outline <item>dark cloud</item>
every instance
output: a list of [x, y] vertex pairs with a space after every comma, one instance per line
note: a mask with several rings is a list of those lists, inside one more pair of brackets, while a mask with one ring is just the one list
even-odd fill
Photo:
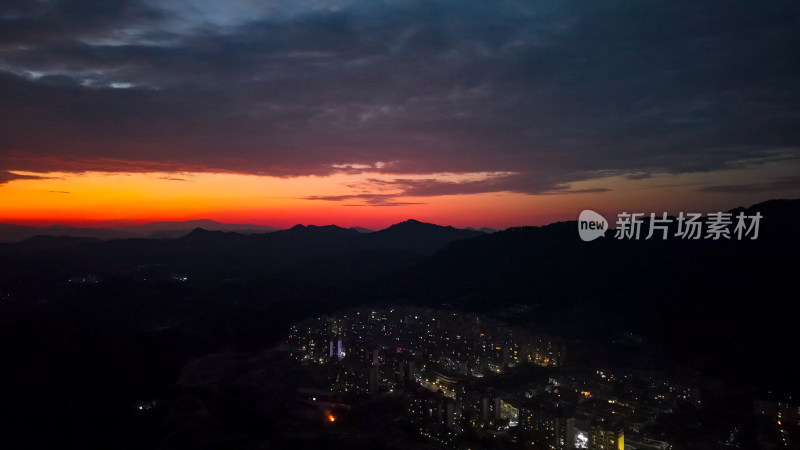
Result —
[[703, 186], [697, 190], [702, 192], [725, 193], [760, 193], [800, 190], [800, 177], [781, 177], [759, 183], [730, 184], [728, 185], [715, 185]]
[[14, 180], [39, 179], [46, 179], [46, 177], [19, 174], [7, 171], [0, 170], [0, 185], [7, 183]]
[[395, 200], [404, 194], [355, 194], [353, 195], [317, 195], [305, 197], [302, 199], [307, 200], [338, 201], [342, 201], [359, 200], [364, 202], [359, 204], [346, 204], [343, 206], [401, 206], [425, 204], [424, 202], [408, 202]]
[[405, 204], [397, 202], [396, 198], [411, 197], [424, 197], [482, 193], [491, 192], [506, 192], [527, 193], [544, 195], [555, 194], [598, 193], [609, 192], [607, 188], [596, 188], [572, 189], [568, 183], [558, 183], [551, 179], [544, 178], [536, 179], [527, 174], [503, 174], [477, 180], [457, 181], [444, 181], [437, 179], [369, 179], [362, 183], [354, 183], [346, 186], [361, 193], [346, 195], [317, 195], [304, 198], [308, 200], [342, 201], [358, 199], [369, 205], [380, 206], [392, 206]]
[[247, 14], [238, 13], [245, 1], [215, 10], [213, 2], [63, 1], [55, 2], [3, 2], [0, 13], [0, 166], [9, 170], [110, 170], [227, 171], [287, 176], [371, 170], [392, 174], [451, 172], [513, 172], [517, 175], [470, 183], [410, 182], [400, 187], [411, 195], [504, 191], [536, 193], [568, 192], [570, 183], [615, 173], [637, 179], [659, 172], [676, 173], [719, 169], [744, 160], [757, 163], [780, 148], [784, 158], [800, 158], [800, 126], [796, 108], [800, 101], [800, 6], [794, 1], [697, 1], [523, 2], [370, 1], [265, 3]]
[[106, 0], [99, 2], [92, 0], [56, 0], [52, 1], [32, 0], [5, 0], [0, 7], [0, 46], [19, 45], [26, 46], [79, 37], [109, 35], [122, 28], [157, 21], [163, 18], [163, 13], [137, 0]]
[[402, 206], [417, 205], [426, 204], [423, 202], [408, 202], [386, 201], [381, 201], [379, 202], [368, 202], [364, 204], [343, 204], [343, 206], [352, 207], [377, 206]]

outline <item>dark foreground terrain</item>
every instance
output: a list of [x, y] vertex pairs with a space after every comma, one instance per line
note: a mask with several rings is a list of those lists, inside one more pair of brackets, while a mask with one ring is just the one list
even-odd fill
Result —
[[[796, 299], [800, 249], [800, 200], [763, 202], [746, 210], [764, 215], [758, 240], [622, 241], [606, 238], [587, 243], [579, 240], [574, 222], [511, 229], [490, 234], [407, 221], [380, 232], [365, 234], [336, 227], [301, 227], [265, 234], [243, 234], [197, 230], [184, 237], [170, 240], [36, 237], [0, 248], [0, 448], [332, 448], [421, 447], [435, 444], [409, 435], [391, 412], [405, 408], [391, 397], [365, 405], [336, 429], [315, 422], [294, 402], [297, 388], [326, 388], [325, 367], [309, 369], [275, 348], [285, 340], [290, 325], [305, 318], [361, 306], [418, 305], [480, 312], [523, 327], [581, 343], [578, 361], [599, 360], [610, 365], [694, 373], [730, 388], [736, 401], [724, 411], [700, 411], [716, 417], [738, 407], [738, 417], [749, 418], [754, 400], [762, 398], [797, 399], [798, 305]], [[626, 333], [637, 337], [636, 346], [620, 350], [616, 343]], [[697, 444], [697, 448], [718, 448], [720, 442]]]

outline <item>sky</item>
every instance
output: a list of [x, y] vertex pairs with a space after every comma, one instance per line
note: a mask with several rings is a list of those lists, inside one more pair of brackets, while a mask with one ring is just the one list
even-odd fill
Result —
[[0, 223], [106, 225], [206, 218], [225, 222], [288, 226], [298, 223], [379, 228], [410, 218], [448, 225], [502, 228], [576, 219], [579, 211], [711, 212], [775, 198], [800, 198], [800, 3], [781, 0], [560, 1], [266, 0], [6, 0], [0, 3]]

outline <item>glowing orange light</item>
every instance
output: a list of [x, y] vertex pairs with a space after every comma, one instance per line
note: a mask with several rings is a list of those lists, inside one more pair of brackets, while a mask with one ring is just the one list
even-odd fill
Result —
[[336, 417], [332, 415], [328, 415], [328, 420], [331, 422], [335, 422], [336, 418]]

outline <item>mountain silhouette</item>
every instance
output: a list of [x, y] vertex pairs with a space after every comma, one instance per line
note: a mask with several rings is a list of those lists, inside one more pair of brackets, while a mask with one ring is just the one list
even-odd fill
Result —
[[275, 227], [246, 224], [227, 224], [205, 219], [178, 222], [153, 222], [148, 224], [124, 226], [111, 228], [87, 228], [58, 225], [39, 227], [9, 224], [0, 224], [0, 242], [18, 242], [37, 235], [60, 237], [88, 237], [103, 240], [135, 238], [174, 239], [182, 237], [197, 228], [219, 231], [233, 231], [244, 234], [267, 233], [277, 231]]
[[[797, 318], [800, 312], [794, 296], [800, 249], [800, 200], [775, 200], [729, 211], [763, 215], [757, 240], [616, 240], [612, 229], [596, 241], [584, 242], [578, 237], [577, 222], [562, 222], [540, 227], [517, 227], [489, 234], [409, 221], [370, 234], [334, 226], [298, 226], [271, 233], [247, 234], [198, 228], [177, 239], [99, 239], [39, 236], [21, 242], [0, 244], [0, 367], [5, 368], [0, 389], [18, 428], [30, 423], [58, 422], [66, 434], [89, 424], [102, 424], [116, 435], [128, 428], [132, 405], [147, 399], [170, 397], [186, 362], [204, 355], [260, 352], [286, 338], [288, 326], [298, 320], [357, 306], [450, 305], [453, 312], [478, 311], [567, 341], [567, 361], [582, 358], [583, 367], [635, 367], [687, 374], [698, 373], [742, 399], [743, 411], [752, 411], [751, 393], [768, 391], [796, 395]], [[636, 335], [642, 343], [627, 347], [616, 343], [623, 332]], [[219, 392], [221, 401], [236, 394]]]
[[193, 289], [238, 303], [247, 301], [254, 308], [283, 308], [311, 313], [362, 304], [450, 304], [459, 309], [490, 311], [521, 306], [524, 312], [510, 318], [551, 333], [594, 342], [607, 342], [624, 329], [661, 345], [670, 358], [701, 361], [721, 373], [732, 370], [738, 360], [771, 357], [775, 362], [769, 368], [737, 364], [733, 373], [745, 377], [760, 377], [789, 386], [789, 360], [780, 355], [792, 354], [798, 341], [793, 330], [800, 308], [791, 301], [800, 250], [800, 200], [774, 200], [729, 211], [733, 214], [762, 215], [758, 240], [685, 240], [674, 237], [674, 226], [668, 240], [616, 240], [612, 229], [597, 241], [583, 242], [577, 234], [577, 222], [562, 222], [540, 227], [515, 227], [489, 234], [409, 220], [369, 234], [335, 226], [297, 225], [287, 230], [257, 234], [195, 229], [179, 240], [121, 239], [102, 241], [96, 239], [36, 237], [17, 243], [0, 244], [0, 290], [13, 292], [19, 302], [47, 302], [73, 292], [66, 280], [92, 275], [104, 281], [90, 288], [97, 292], [125, 285], [123, 292], [142, 289], [139, 283], [163, 283], [156, 292], [172, 292], [175, 273], [188, 278], [181, 289]]

